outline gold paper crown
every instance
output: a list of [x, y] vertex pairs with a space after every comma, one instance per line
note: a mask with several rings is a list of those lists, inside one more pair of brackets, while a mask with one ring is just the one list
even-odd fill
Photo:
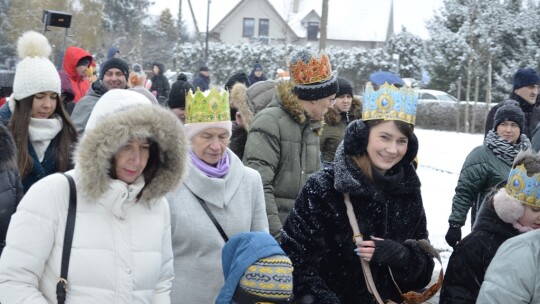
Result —
[[540, 173], [535, 174], [529, 177], [526, 170], [524, 165], [522, 164], [517, 166], [510, 171], [508, 181], [505, 187], [508, 194], [518, 200], [526, 204], [533, 206], [540, 207]]
[[186, 124], [192, 123], [211, 122], [230, 121], [231, 119], [230, 114], [229, 95], [227, 90], [222, 90], [219, 92], [214, 88], [203, 93], [198, 87], [194, 94], [191, 89], [186, 96]]
[[332, 77], [332, 68], [328, 57], [324, 50], [323, 50], [318, 54], [310, 50], [304, 49], [294, 54], [291, 59], [289, 66], [292, 78], [295, 83], [301, 85], [307, 85], [326, 81]]
[[398, 120], [415, 125], [418, 98], [417, 94], [409, 87], [405, 86], [401, 88], [396, 87], [385, 82], [377, 91], [369, 84], [368, 84], [362, 99], [363, 104], [362, 115], [363, 121], [380, 119], [387, 120]]

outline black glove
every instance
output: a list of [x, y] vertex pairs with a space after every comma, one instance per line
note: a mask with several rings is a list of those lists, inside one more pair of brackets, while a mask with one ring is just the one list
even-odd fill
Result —
[[406, 247], [399, 243], [388, 239], [383, 240], [374, 240], [375, 244], [375, 250], [371, 259], [371, 261], [376, 263], [383, 264], [391, 266], [403, 266], [407, 264], [411, 255], [409, 248]]
[[461, 240], [462, 235], [460, 226], [452, 223], [450, 223], [450, 226], [447, 233], [445, 237], [445, 239], [449, 245], [453, 248], [454, 248], [457, 243]]

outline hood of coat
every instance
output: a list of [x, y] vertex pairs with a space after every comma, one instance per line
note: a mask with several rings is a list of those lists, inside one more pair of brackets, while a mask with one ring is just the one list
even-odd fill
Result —
[[279, 106], [289, 113], [293, 119], [300, 124], [304, 124], [308, 119], [308, 118], [299, 98], [294, 94], [292, 93], [292, 89], [294, 86], [294, 82], [289, 81], [278, 82], [277, 86], [278, 94], [274, 96], [272, 101], [268, 107]]
[[10, 170], [13, 169], [17, 169], [16, 154], [15, 142], [12, 137], [10, 132], [4, 124], [0, 123], [0, 171]]
[[63, 64], [63, 68], [70, 77], [70, 78], [78, 80], [82, 78], [77, 72], [76, 66], [80, 59], [85, 57], [89, 57], [91, 64], [93, 59], [91, 54], [87, 51], [81, 48], [75, 47], [68, 47], [65, 54]]
[[[361, 100], [357, 97], [353, 97], [352, 102], [351, 108], [349, 112], [351, 114], [350, 119], [351, 121], [357, 119], [361, 119], [362, 117], [362, 104]], [[325, 115], [325, 123], [331, 125], [337, 125], [341, 122], [342, 118], [341, 114], [337, 110], [335, 107], [334, 109], [330, 109]]]
[[487, 231], [509, 238], [518, 235], [520, 232], [511, 225], [513, 224], [504, 222], [490, 204], [486, 202], [482, 206], [476, 218], [474, 225], [473, 230], [482, 230]]
[[96, 199], [109, 188], [112, 180], [109, 174], [111, 167], [111, 160], [115, 154], [133, 138], [151, 138], [159, 144], [161, 165], [153, 179], [145, 182], [145, 189], [141, 197], [143, 201], [151, 202], [164, 196], [179, 185], [187, 170], [186, 158], [188, 145], [180, 122], [173, 113], [156, 105], [137, 105], [116, 112], [105, 117], [92, 129], [87, 131], [81, 139], [76, 151], [76, 167], [81, 173], [81, 190], [87, 193], [91, 198]]
[[153, 63], [153, 66], [157, 66], [159, 70], [158, 74], [156, 75], [160, 75], [160, 76], [164, 74], [164, 69], [165, 69], [163, 64], [158, 62]]
[[[239, 113], [240, 113], [242, 117], [242, 121], [245, 129], [249, 131], [251, 127], [253, 120], [254, 113], [253, 113], [248, 104], [247, 97], [246, 93], [247, 89], [246, 85], [242, 83], [237, 83], [232, 86], [230, 97], [230, 100], [233, 100]], [[230, 117], [234, 122], [235, 117]]]

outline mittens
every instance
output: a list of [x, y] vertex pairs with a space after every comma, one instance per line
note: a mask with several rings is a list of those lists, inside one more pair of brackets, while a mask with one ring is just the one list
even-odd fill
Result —
[[461, 227], [458, 226], [451, 223], [446, 235], [445, 238], [448, 244], [453, 248], [461, 239], [462, 235], [461, 231]]
[[392, 240], [386, 239], [384, 240], [374, 240], [375, 244], [375, 250], [371, 259], [371, 262], [393, 266], [398, 266], [402, 267], [408, 263], [411, 254], [408, 248]]

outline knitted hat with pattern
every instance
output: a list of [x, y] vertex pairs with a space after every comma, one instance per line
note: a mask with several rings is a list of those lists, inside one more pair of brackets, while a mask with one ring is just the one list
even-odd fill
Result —
[[52, 49], [47, 38], [43, 35], [34, 31], [27, 31], [19, 39], [17, 43], [17, 48], [18, 56], [22, 59], [17, 65], [13, 85], [13, 96], [15, 100], [20, 100], [33, 95], [37, 93], [49, 91], [61, 94], [61, 81], [55, 65], [47, 58], [50, 56]]
[[328, 97], [334, 94], [338, 91], [338, 84], [336, 75], [332, 73], [332, 69], [331, 64], [327, 55], [324, 51], [317, 53], [308, 49], [302, 49], [293, 54], [289, 63], [289, 68], [291, 73], [291, 77], [294, 83], [293, 92], [301, 100], [312, 101]]

